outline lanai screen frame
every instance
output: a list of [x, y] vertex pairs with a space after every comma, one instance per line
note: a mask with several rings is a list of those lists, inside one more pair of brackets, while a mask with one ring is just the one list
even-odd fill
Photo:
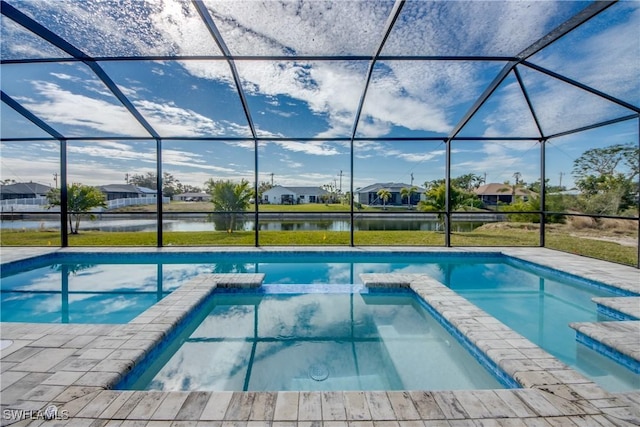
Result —
[[[552, 139], [635, 119], [640, 134], [640, 107], [528, 61], [529, 58], [612, 6], [618, 1], [595, 1], [513, 57], [495, 56], [382, 56], [385, 44], [405, 4], [405, 0], [396, 0], [387, 19], [378, 46], [372, 56], [337, 55], [317, 56], [240, 56], [232, 54], [205, 4], [200, 0], [191, 1], [222, 55], [216, 56], [162, 56], [106, 57], [90, 56], [4, 0], [1, 0], [1, 11], [3, 15], [67, 54], [71, 58], [1, 59], [0, 64], [23, 64], [47, 62], [63, 63], [80, 62], [89, 67], [149, 135], [144, 137], [75, 137], [64, 135], [3, 91], [1, 95], [2, 102], [47, 133], [51, 138], [2, 138], [0, 142], [58, 141], [60, 145], [61, 208], [60, 213], [61, 247], [68, 247], [67, 208], [67, 142], [72, 141], [118, 140], [123, 141], [156, 141], [156, 166], [157, 188], [162, 188], [162, 141], [240, 141], [254, 143], [254, 192], [258, 194], [258, 144], [263, 141], [297, 141], [301, 142], [324, 141], [348, 142], [350, 146], [350, 194], [354, 195], [354, 143], [362, 141], [441, 141], [446, 149], [445, 171], [446, 199], [444, 214], [444, 246], [451, 246], [451, 162], [451, 146], [454, 141], [536, 141], [540, 147], [540, 211], [526, 211], [540, 216], [539, 247], [545, 247], [545, 217], [557, 213], [546, 210], [546, 164], [546, 143]], [[368, 63], [365, 86], [360, 98], [349, 137], [325, 138], [262, 137], [257, 132], [236, 65], [240, 61], [363, 61]], [[376, 63], [384, 60], [403, 61], [499, 61], [507, 63], [446, 137], [357, 137], [358, 126]], [[153, 128], [101, 66], [99, 62], [150, 61], [179, 61], [202, 60], [227, 62], [252, 136], [246, 138], [220, 137], [165, 137]], [[520, 73], [524, 66], [630, 110], [628, 115], [554, 134], [544, 134]], [[516, 78], [539, 133], [538, 137], [487, 137], [458, 135], [504, 80], [512, 72]], [[163, 247], [163, 210], [162, 197], [157, 197], [157, 247]], [[354, 231], [355, 203], [351, 196], [349, 215], [350, 219], [350, 246], [354, 246]], [[640, 269], [640, 218], [583, 214], [588, 217], [634, 219], [639, 223], [638, 242], [638, 263], [636, 267]], [[254, 245], [260, 246], [259, 227], [255, 226]], [[259, 223], [260, 213], [256, 202], [254, 214], [255, 224]], [[637, 142], [640, 148], [640, 135]]]

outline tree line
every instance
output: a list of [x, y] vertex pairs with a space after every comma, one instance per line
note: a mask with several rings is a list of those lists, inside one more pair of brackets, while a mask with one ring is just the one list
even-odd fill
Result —
[[[563, 187], [549, 185], [548, 178], [545, 183], [547, 205], [545, 210], [551, 212], [563, 212], [574, 211], [600, 215], [638, 215], [640, 166], [640, 150], [636, 144], [628, 143], [590, 149], [574, 160], [572, 173], [575, 178], [575, 185], [580, 192], [579, 196], [567, 196], [560, 194]], [[205, 192], [211, 195], [213, 210], [221, 224], [215, 228], [231, 232], [238, 227], [237, 214], [246, 211], [251, 203], [261, 199], [262, 193], [274, 186], [266, 182], [259, 183], [257, 195], [248, 181], [243, 179], [238, 183], [228, 180], [206, 180], [203, 188], [183, 184], [171, 174], [164, 172], [162, 183], [162, 194], [167, 197], [186, 192]], [[106, 196], [95, 187], [74, 183], [67, 186], [67, 192], [70, 234], [77, 234], [81, 220], [94, 207], [106, 207]], [[470, 173], [450, 179], [449, 206], [451, 211], [483, 209], [482, 202], [473, 191], [485, 182], [481, 176]], [[511, 193], [513, 199], [508, 211], [540, 211], [541, 180], [528, 184], [521, 180], [521, 173], [514, 173], [515, 183], [504, 182], [504, 193]], [[424, 182], [424, 197], [418, 204], [418, 209], [427, 212], [438, 212], [440, 217], [446, 209], [447, 190], [445, 179]], [[127, 183], [152, 189], [157, 189], [156, 173], [149, 172], [145, 174], [135, 174], [127, 177]], [[510, 219], [515, 221], [538, 222], [540, 218], [538, 214], [511, 214]], [[406, 200], [409, 208], [412, 195], [418, 192], [417, 186], [400, 189], [402, 200]], [[60, 205], [60, 189], [52, 189], [47, 196], [50, 207]], [[392, 193], [385, 188], [378, 190], [378, 196], [383, 203], [383, 210]], [[351, 194], [347, 193], [331, 201], [351, 202]], [[558, 222], [564, 220], [561, 214], [547, 216], [547, 221]], [[522, 190], [529, 197], [517, 197], [518, 189]]]

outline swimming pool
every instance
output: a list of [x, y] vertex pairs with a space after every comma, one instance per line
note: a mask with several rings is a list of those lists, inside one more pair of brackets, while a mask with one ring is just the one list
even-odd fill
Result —
[[265, 273], [265, 284], [358, 284], [362, 273], [421, 273], [434, 277], [558, 358], [610, 390], [617, 391], [639, 388], [640, 380], [619, 365], [575, 343], [575, 333], [567, 323], [612, 320], [598, 313], [591, 298], [617, 296], [630, 294], [601, 284], [560, 273], [496, 253], [431, 253], [373, 252], [361, 253], [323, 252], [249, 253], [236, 252], [227, 254], [197, 253], [150, 254], [121, 253], [113, 254], [89, 253], [66, 253], [3, 266], [2, 273], [2, 321], [28, 321], [93, 323], [97, 321], [125, 323], [191, 278], [203, 273]]
[[416, 390], [493, 389], [504, 387], [424, 309], [414, 292], [407, 290], [382, 291], [350, 286], [322, 286], [266, 285], [258, 290], [244, 291], [217, 290], [202, 311], [143, 372], [134, 382], [122, 384], [119, 388], [170, 391], [184, 390], [253, 391]]

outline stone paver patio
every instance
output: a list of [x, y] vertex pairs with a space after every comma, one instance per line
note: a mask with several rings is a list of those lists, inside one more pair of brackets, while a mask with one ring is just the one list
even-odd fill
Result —
[[[429, 276], [397, 274], [365, 274], [361, 278], [367, 286], [409, 286], [450, 325], [479, 349], [478, 355], [516, 380], [523, 388], [508, 390], [321, 392], [201, 392], [114, 391], [110, 389], [198, 307], [218, 287], [259, 286], [263, 275], [211, 275], [196, 276], [126, 325], [105, 325], [1, 323], [1, 378], [2, 425], [87, 426], [289, 426], [567, 426], [619, 426], [640, 425], [640, 391], [625, 393], [607, 392]], [[595, 280], [640, 294], [640, 272], [636, 269], [540, 248], [443, 249], [434, 247], [433, 252], [497, 252]], [[618, 335], [608, 343], [638, 360], [640, 354], [640, 340], [636, 340], [639, 321], [628, 321], [628, 340], [622, 323], [614, 322]], [[18, 252], [2, 248], [2, 262], [19, 261], [47, 252], [87, 252], [87, 248], [45, 250], [20, 248]], [[59, 420], [44, 421], [39, 411], [56, 404]], [[165, 248], [147, 248], [148, 252], [185, 252], [191, 249]], [[379, 251], [383, 248], [351, 248], [356, 251]], [[119, 251], [114, 248], [100, 249], [95, 252]], [[586, 323], [582, 328], [599, 328]], [[350, 248], [335, 248], [344, 252]]]

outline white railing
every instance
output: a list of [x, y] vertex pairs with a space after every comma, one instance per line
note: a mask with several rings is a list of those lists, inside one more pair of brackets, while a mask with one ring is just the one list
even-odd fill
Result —
[[[137, 198], [130, 198], [116, 199], [107, 201], [107, 210], [119, 208], [129, 206], [141, 205], [156, 204], [157, 200], [156, 197], [139, 197]], [[162, 197], [162, 202], [163, 204], [171, 202], [169, 197]]]
[[36, 206], [47, 205], [48, 201], [46, 197], [37, 197], [33, 198], [10, 199], [0, 200], [0, 206], [3, 208], [7, 208], [13, 206], [21, 205]]
[[[53, 207], [48, 210], [48, 201], [46, 197], [38, 197], [40, 198], [16, 199], [9, 199], [0, 201], [0, 211], [4, 213], [13, 212], [59, 212], [59, 207]], [[139, 197], [137, 198], [129, 198], [109, 200], [106, 208], [95, 208], [90, 211], [94, 212], [104, 212], [109, 210], [128, 206], [156, 204], [156, 197]], [[170, 203], [170, 197], [162, 197], [162, 204]]]

